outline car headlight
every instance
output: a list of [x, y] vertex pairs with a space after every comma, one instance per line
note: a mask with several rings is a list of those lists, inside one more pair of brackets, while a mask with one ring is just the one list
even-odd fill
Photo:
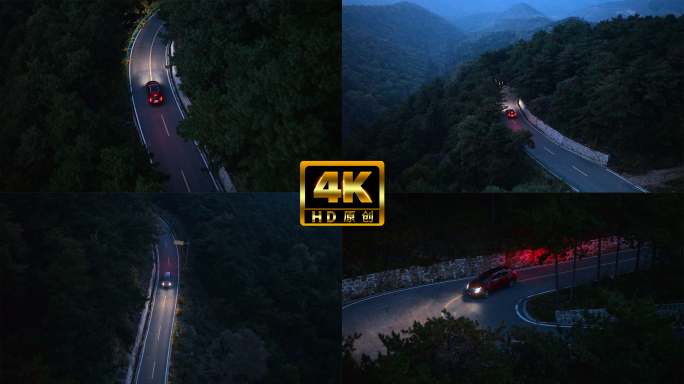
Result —
[[474, 290], [475, 293], [479, 293], [481, 289], [482, 288], [475, 288], [475, 292]]
[[466, 289], [468, 290], [469, 288], [469, 284], [468, 282]]

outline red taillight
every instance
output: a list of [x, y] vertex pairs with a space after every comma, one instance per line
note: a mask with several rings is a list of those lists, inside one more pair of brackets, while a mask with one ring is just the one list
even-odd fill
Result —
[[160, 101], [164, 100], [162, 99], [164, 98], [160, 96]]
[[149, 98], [149, 102], [152, 102], [152, 98]]

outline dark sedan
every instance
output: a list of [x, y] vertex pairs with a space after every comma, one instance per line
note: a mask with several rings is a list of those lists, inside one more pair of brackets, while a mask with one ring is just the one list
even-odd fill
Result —
[[150, 104], [155, 104], [162, 103], [163, 100], [161, 88], [160, 84], [156, 81], [151, 81], [147, 83], [146, 82], [146, 86], [148, 98]]

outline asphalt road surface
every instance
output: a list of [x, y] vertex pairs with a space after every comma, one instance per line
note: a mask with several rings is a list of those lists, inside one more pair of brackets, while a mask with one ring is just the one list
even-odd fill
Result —
[[[176, 134], [176, 126], [183, 116], [169, 83], [170, 82], [166, 69], [166, 47], [157, 35], [160, 31], [165, 32], [162, 21], [152, 16], [138, 35], [133, 45], [129, 65], [129, 73], [132, 87], [134, 108], [148, 149], [154, 154], [153, 161], [161, 163], [157, 169], [171, 176], [166, 192], [217, 192], [216, 184], [206, 169], [207, 165], [193, 142], [186, 142]], [[163, 99], [161, 104], [153, 105], [148, 102], [145, 84], [153, 80], [158, 81], [161, 86]]]
[[[156, 383], [161, 384], [166, 383], [168, 364], [168, 359], [170, 355], [170, 345], [176, 305], [176, 298], [178, 293], [179, 265], [178, 253], [176, 247], [173, 243], [174, 239], [171, 231], [166, 224], [162, 222], [162, 228], [166, 233], [160, 237], [160, 242], [158, 246], [159, 258], [159, 277], [156, 288], [156, 296], [151, 311], [152, 311], [148, 329], [144, 339], [144, 344], [142, 350], [142, 358], [136, 376], [135, 383], [146, 384]], [[160, 285], [166, 272], [171, 272], [172, 283], [170, 288], [165, 288]]]
[[599, 164], [590, 161], [560, 146], [549, 139], [526, 121], [519, 107], [516, 103], [517, 96], [508, 88], [504, 91], [507, 98], [505, 106], [510, 109], [514, 109], [518, 116], [513, 119], [504, 118], [505, 122], [513, 131], [524, 129], [531, 131], [534, 135], [532, 139], [535, 143], [535, 149], [528, 149], [532, 156], [579, 192], [645, 192]]
[[[363, 336], [354, 343], [355, 349], [354, 356], [357, 360], [363, 352], [375, 358], [378, 352], [387, 353], [377, 334], [389, 335], [393, 331], [397, 333], [412, 326], [414, 321], [424, 323], [426, 319], [441, 316], [441, 311], [445, 308], [456, 318], [463, 316], [479, 322], [480, 327], [496, 328], [504, 321], [507, 328], [513, 325], [530, 325], [527, 321], [521, 318], [516, 311], [516, 304], [523, 298], [529, 295], [553, 290], [555, 285], [554, 264], [517, 270], [517, 282], [514, 287], [501, 289], [492, 293], [487, 299], [471, 298], [465, 292], [466, 286], [474, 277], [467, 278], [400, 290], [346, 304], [342, 311], [342, 333], [344, 337], [358, 333]], [[576, 282], [580, 282], [584, 279], [595, 279], [596, 273], [597, 257], [589, 257], [577, 262]], [[621, 251], [619, 257], [619, 271], [632, 270], [635, 264], [636, 250]], [[559, 263], [559, 282], [562, 287], [571, 285], [573, 261]], [[601, 274], [610, 269], [610, 273], [615, 272], [615, 252], [601, 256]], [[641, 260], [651, 251], [647, 248], [641, 248]], [[551, 331], [556, 327], [544, 327]]]

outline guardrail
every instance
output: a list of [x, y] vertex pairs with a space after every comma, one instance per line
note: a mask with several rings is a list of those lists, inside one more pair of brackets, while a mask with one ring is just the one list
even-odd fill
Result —
[[144, 331], [147, 327], [149, 323], [151, 310], [149, 310], [154, 301], [154, 297], [152, 294], [153, 285], [156, 292], [156, 287], [153, 283], [156, 281], [158, 273], [157, 267], [158, 255], [158, 249], [155, 255], [155, 251], [152, 251], [156, 261], [153, 265], [153, 268], [148, 289], [148, 297], [150, 298], [146, 303], [140, 320], [138, 332], [136, 336], [134, 347], [132, 352], [126, 379], [126, 384], [130, 384], [133, 380], [134, 374], [139, 366], [142, 354], [138, 357], [138, 353], [141, 351], [140, 342]]
[[557, 131], [547, 125], [529, 112], [521, 99], [518, 99], [518, 104], [525, 117], [541, 132], [552, 141], [570, 151], [598, 164], [605, 166], [609, 160], [609, 155], [590, 149], [576, 142], [565, 137]]

